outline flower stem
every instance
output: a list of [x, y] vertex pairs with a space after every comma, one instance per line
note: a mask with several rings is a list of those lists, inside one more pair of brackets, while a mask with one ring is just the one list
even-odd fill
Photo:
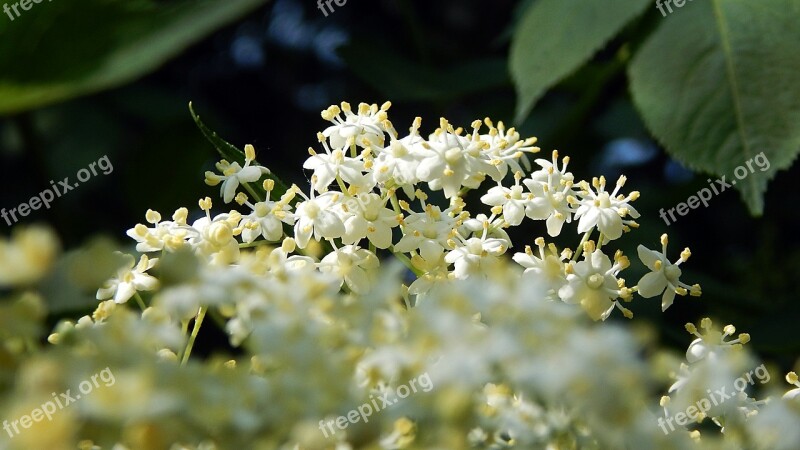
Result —
[[584, 245], [589, 239], [593, 230], [593, 228], [591, 228], [585, 233], [577, 247], [575, 252], [573, 255], [572, 260], [575, 261], [579, 258], [583, 251], [583, 247]]
[[255, 201], [257, 203], [263, 201], [260, 196], [252, 187], [249, 183], [245, 182], [241, 183], [247, 191], [248, 191]]
[[207, 307], [201, 307], [195, 319], [193, 330], [183, 354], [182, 358], [181, 365], [185, 365], [187, 362], [192, 350], [197, 336], [207, 311]]
[[136, 300], [140, 308], [144, 311], [147, 309], [146, 305], [138, 292], [137, 291], [134, 295], [134, 297]]

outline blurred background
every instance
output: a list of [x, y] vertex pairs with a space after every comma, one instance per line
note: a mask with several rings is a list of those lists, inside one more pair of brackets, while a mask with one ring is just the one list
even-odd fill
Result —
[[[644, 274], [634, 248], [640, 243], [658, 250], [660, 234], [670, 233], [669, 257], [675, 260], [686, 245], [693, 251], [681, 280], [703, 285], [702, 298], [678, 297], [668, 312], [660, 313], [660, 298], [639, 299], [631, 305], [637, 319], [655, 323], [663, 343], [682, 349], [690, 342], [681, 325], [708, 315], [752, 335], [752, 349], [789, 368], [800, 351], [800, 336], [794, 330], [800, 316], [798, 228], [800, 224], [790, 183], [800, 175], [797, 165], [776, 174], [764, 197], [764, 216], [753, 218], [737, 191], [728, 190], [668, 227], [659, 216], [659, 210], [675, 207], [717, 176], [690, 171], [666, 152], [646, 128], [632, 101], [626, 69], [617, 59], [635, 50], [663, 18], [652, 5], [595, 53], [589, 61], [550, 88], [523, 121], [515, 121], [518, 99], [508, 65], [512, 36], [521, 17], [534, 2], [458, 0], [350, 0], [325, 14], [310, 0], [198, 2], [98, 1], [101, 7], [81, 11], [75, 2], [40, 3], [13, 20], [0, 15], [0, 207], [14, 208], [50, 185], [107, 155], [115, 170], [109, 175], [100, 174], [52, 203], [52, 209], [34, 211], [20, 223], [48, 223], [55, 227], [68, 250], [101, 233], [130, 248], [125, 231], [141, 221], [148, 207], [167, 216], [184, 205], [197, 214], [197, 199], [219, 193], [203, 183], [203, 175], [219, 158], [194, 124], [187, 105], [191, 101], [204, 122], [234, 145], [254, 144], [260, 160], [285, 180], [305, 186], [306, 176], [300, 168], [310, 146], [316, 145], [315, 133], [326, 128], [319, 111], [339, 101], [377, 103], [392, 100], [390, 118], [401, 134], [416, 116], [423, 116], [423, 132], [432, 132], [441, 116], [462, 127], [487, 116], [517, 126], [523, 136], [537, 136], [545, 159], [554, 148], [572, 157], [571, 170], [580, 180], [602, 175], [614, 181], [621, 172], [628, 176], [627, 190], [639, 190], [640, 228], [616, 242], [634, 263], [625, 274], [631, 286]], [[512, 237], [529, 244], [546, 232], [542, 222], [523, 224]], [[579, 236], [564, 232], [558, 245], [576, 246]], [[0, 235], [8, 235], [12, 229], [0, 221]], [[18, 84], [32, 89], [21, 93]]]

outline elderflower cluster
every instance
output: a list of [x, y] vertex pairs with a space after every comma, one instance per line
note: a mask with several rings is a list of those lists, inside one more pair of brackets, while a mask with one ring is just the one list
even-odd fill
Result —
[[[700, 286], [683, 284], [678, 266], [691, 254], [687, 248], [674, 265], [666, 259], [666, 236], [662, 237], [662, 252], [639, 247], [639, 258], [650, 271], [636, 286], [627, 286], [621, 272], [631, 265], [627, 256], [607, 246], [637, 225], [639, 214], [631, 204], [639, 197], [639, 192], [621, 193], [627, 179], [622, 175], [611, 190], [603, 176], [580, 182], [568, 169], [569, 159], [553, 151], [551, 160], [528, 158], [539, 151], [535, 138], [522, 138], [516, 130], [487, 119], [473, 122], [469, 131], [441, 119], [438, 128], [426, 136], [421, 133], [422, 119], [416, 118], [406, 134], [400, 135], [388, 117], [389, 102], [381, 106], [360, 104], [356, 111], [347, 103], [327, 108], [321, 116], [332, 124], [317, 135], [317, 149], [309, 148], [309, 156], [303, 165], [311, 177], [308, 190], [295, 185], [281, 190], [269, 170], [257, 163], [254, 147], [247, 145], [242, 163], [224, 160], [217, 164], [218, 173], [206, 172], [206, 184], [218, 186], [224, 204], [234, 200], [242, 208], [212, 217], [209, 197], [199, 203], [207, 216], [188, 224], [188, 212], [184, 207], [175, 212], [171, 221], [162, 221], [160, 213], [147, 211], [147, 225], [140, 224], [128, 231], [140, 252], [173, 252], [187, 247], [217, 265], [240, 263], [239, 247], [276, 244], [291, 237], [294, 252], [307, 258], [307, 265], [336, 278], [346, 290], [358, 293], [368, 292], [388, 255], [403, 262], [415, 277], [408, 285], [408, 303], [415, 304], [455, 279], [480, 278], [514, 248], [526, 247], [512, 258], [525, 269], [525, 276], [547, 285], [550, 298], [581, 306], [593, 320], [605, 320], [616, 307], [629, 319], [634, 313], [622, 304], [630, 302], [637, 292], [644, 298], [662, 294], [662, 309], [670, 307], [675, 295], [700, 295]], [[534, 239], [538, 251], [511, 241], [507, 230], [528, 221], [543, 221], [548, 237], [558, 237], [574, 219], [580, 240], [575, 248], [558, 248], [541, 238]], [[155, 282], [144, 273], [158, 263], [155, 257], [111, 281], [97, 296], [123, 302], [140, 291], [151, 290]], [[477, 203], [466, 203], [469, 191], [485, 188]]]

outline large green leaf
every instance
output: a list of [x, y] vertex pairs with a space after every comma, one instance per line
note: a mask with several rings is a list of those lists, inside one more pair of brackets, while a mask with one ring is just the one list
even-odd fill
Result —
[[71, 2], [60, 1], [35, 4], [12, 21], [4, 13], [0, 20], [0, 42], [4, 43], [0, 56], [0, 114], [9, 114], [53, 103], [127, 83], [149, 72], [211, 32], [263, 4], [267, 0], [186, 0], [167, 2], [148, 0], [83, 0]]
[[726, 182], [737, 182], [733, 171], [763, 152], [769, 163], [769, 169], [763, 172], [752, 162], [753, 171], [735, 184], [752, 213], [759, 216], [763, 210], [763, 195], [768, 181], [777, 170], [789, 167], [800, 149], [800, 11], [800, 3], [796, 0], [712, 0], [691, 2], [669, 16], [638, 52], [629, 69], [634, 99], [647, 125], [671, 155], [692, 169], [726, 176]]
[[539, 0], [530, 6], [513, 35], [509, 65], [518, 96], [517, 121], [521, 122], [529, 113], [535, 104], [547, 90], [579, 68], [611, 39], [631, 20], [643, 12], [646, 7], [654, 5], [651, 0]]

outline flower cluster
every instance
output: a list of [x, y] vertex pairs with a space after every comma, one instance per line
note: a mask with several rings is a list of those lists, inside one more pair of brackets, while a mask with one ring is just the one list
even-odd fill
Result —
[[[389, 102], [381, 106], [362, 104], [355, 110], [346, 102], [321, 112], [331, 125], [317, 135], [319, 149], [309, 148], [309, 157], [302, 166], [311, 174], [308, 191], [294, 185], [278, 195], [272, 172], [256, 163], [255, 149], [249, 145], [245, 148], [243, 164], [223, 160], [217, 166], [220, 173], [206, 172], [206, 184], [220, 185], [223, 202], [234, 201], [243, 208], [211, 217], [211, 199], [199, 202], [206, 216], [188, 225], [186, 208], [176, 210], [172, 221], [162, 221], [159, 213], [147, 211], [147, 225], [139, 224], [128, 232], [141, 252], [174, 252], [187, 246], [214, 264], [238, 264], [240, 246], [277, 244], [290, 237], [298, 254], [317, 258], [306, 262], [340, 280], [346, 289], [359, 293], [368, 292], [385, 256], [391, 255], [403, 262], [416, 277], [408, 286], [409, 304], [416, 304], [432, 291], [456, 279], [481, 277], [514, 247], [506, 230], [529, 221], [544, 221], [549, 237], [561, 235], [565, 224], [576, 220], [580, 243], [574, 248], [559, 249], [539, 238], [535, 240], [539, 252], [527, 249], [512, 256], [525, 270], [525, 274], [547, 285], [551, 298], [581, 306], [593, 320], [605, 320], [616, 307], [629, 319], [634, 313], [622, 304], [631, 301], [635, 292], [646, 298], [661, 294], [663, 310], [671, 305], [675, 295], [700, 295], [700, 286], [681, 283], [679, 266], [690, 254], [687, 248], [674, 265], [666, 259], [666, 236], [662, 237], [662, 253], [639, 246], [639, 257], [651, 272], [630, 288], [620, 274], [630, 265], [628, 258], [619, 251], [608, 253], [608, 244], [636, 226], [639, 214], [631, 204], [639, 197], [638, 192], [620, 193], [627, 180], [623, 175], [609, 191], [604, 176], [581, 182], [568, 170], [569, 158], [552, 151], [552, 158], [530, 161], [528, 156], [539, 152], [535, 138], [523, 139], [516, 130], [487, 119], [473, 121], [470, 132], [441, 119], [437, 128], [425, 138], [421, 133], [422, 119], [416, 118], [406, 135], [399, 134], [388, 118]], [[98, 298], [114, 298], [119, 302], [132, 297], [130, 289], [149, 290], [153, 283], [115, 280], [109, 286], [127, 290], [118, 295], [107, 288], [98, 293]], [[467, 206], [467, 193], [491, 184], [473, 208]], [[120, 275], [142, 280], [143, 273], [134, 271]], [[135, 270], [151, 269], [155, 259]]]

